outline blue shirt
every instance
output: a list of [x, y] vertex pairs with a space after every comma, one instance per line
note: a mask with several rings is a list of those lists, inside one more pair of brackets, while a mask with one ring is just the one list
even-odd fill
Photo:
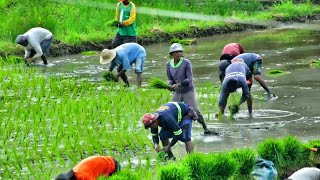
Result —
[[134, 63], [137, 58], [141, 58], [146, 57], [146, 52], [144, 48], [140, 45], [136, 43], [126, 43], [119, 46], [114, 49], [116, 52], [116, 56], [114, 60], [112, 61], [111, 61], [109, 70], [113, 71], [112, 70], [118, 65], [122, 65], [123, 66], [122, 70], [126, 70], [127, 71], [130, 67], [132, 63]]
[[243, 59], [244, 61], [250, 69], [253, 69], [254, 64], [258, 61], [261, 61], [261, 59], [260, 55], [253, 53], [244, 53], [242, 54], [241, 54], [237, 56], [234, 58], [232, 59]]
[[226, 105], [227, 104], [227, 100], [230, 93], [228, 89], [227, 88], [227, 83], [230, 79], [234, 79], [238, 81], [239, 83], [239, 87], [241, 87], [243, 93], [241, 98], [240, 103], [241, 104], [246, 101], [249, 97], [250, 94], [248, 85], [247, 84], [246, 77], [249, 77], [251, 73], [248, 67], [245, 63], [240, 62], [236, 62], [229, 65], [226, 70], [226, 75], [223, 81], [222, 86], [222, 90], [220, 94], [219, 105], [220, 106]]
[[[156, 111], [159, 115], [158, 120], [159, 120], [159, 124], [158, 125], [163, 128], [165, 128], [173, 131], [175, 135], [179, 136], [182, 132], [182, 131], [179, 125], [180, 122], [178, 122], [178, 109], [175, 104], [171, 103], [167, 103], [163, 105]], [[181, 109], [182, 117], [188, 115], [189, 111], [190, 111], [189, 106], [183, 103], [179, 102], [177, 102]], [[153, 142], [155, 143], [159, 143], [158, 132], [158, 128], [151, 128], [151, 132], [153, 137]], [[181, 132], [179, 135], [178, 132], [181, 131]]]

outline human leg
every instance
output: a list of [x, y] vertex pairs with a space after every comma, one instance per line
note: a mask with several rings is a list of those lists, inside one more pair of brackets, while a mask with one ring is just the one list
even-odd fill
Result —
[[115, 48], [120, 45], [124, 43], [124, 39], [123, 36], [122, 36], [118, 33], [117, 33], [113, 40], [111, 44], [111, 47], [112, 49]]
[[145, 61], [145, 57], [138, 57], [135, 61], [135, 72], [137, 75], [137, 86], [140, 87], [141, 87], [142, 79], [143, 65]]
[[124, 36], [124, 43], [128, 43], [132, 42], [137, 43], [137, 37], [135, 36]]
[[47, 61], [46, 54], [48, 54], [50, 46], [52, 42], [53, 38], [52, 37], [50, 38], [45, 40], [40, 43], [42, 44], [40, 44], [43, 54], [41, 57], [42, 60], [45, 65], [47, 65]]
[[[130, 85], [128, 79], [127, 75], [125, 74], [127, 73], [124, 73], [120, 76], [121, 78], [128, 87]], [[123, 66], [121, 65], [119, 65], [117, 69], [118, 73], [123, 69]]]
[[182, 94], [182, 98], [184, 103], [187, 104], [194, 109], [197, 113], [198, 118], [197, 120], [202, 126], [205, 132], [206, 133], [210, 133], [210, 130], [208, 129], [203, 117], [196, 104], [196, 101], [195, 96], [193, 91], [192, 91]]

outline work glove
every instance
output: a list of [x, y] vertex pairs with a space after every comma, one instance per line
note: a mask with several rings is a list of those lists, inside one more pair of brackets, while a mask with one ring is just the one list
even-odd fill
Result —
[[240, 105], [238, 104], [233, 104], [235, 105], [231, 105], [228, 107], [231, 114], [235, 114], [239, 112], [240, 108]]

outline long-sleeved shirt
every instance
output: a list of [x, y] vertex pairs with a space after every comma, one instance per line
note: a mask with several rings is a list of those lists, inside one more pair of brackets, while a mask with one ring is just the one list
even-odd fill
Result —
[[117, 65], [121, 65], [123, 66], [123, 70], [128, 70], [130, 67], [132, 63], [134, 63], [137, 58], [144, 57], [146, 56], [146, 52], [144, 48], [140, 45], [136, 43], [126, 43], [119, 46], [114, 49], [116, 52], [116, 56], [114, 60], [112, 61], [111, 61], [109, 69], [111, 72]]
[[91, 156], [79, 162], [73, 169], [74, 173], [77, 178], [77, 180], [97, 180], [99, 176], [109, 176], [116, 171], [116, 164], [114, 159], [110, 156]]
[[129, 3], [129, 4], [125, 6], [123, 3], [124, 2], [118, 2], [116, 8], [116, 19], [120, 22], [122, 22], [124, 26], [120, 28], [120, 26], [117, 30], [118, 33], [122, 36], [137, 36], [136, 23], [136, 8], [134, 3], [130, 2]]
[[44, 40], [49, 39], [52, 37], [52, 33], [48, 30], [43, 28], [37, 27], [31, 29], [24, 34], [22, 35], [25, 36], [27, 39], [28, 43], [26, 47], [25, 48], [25, 58], [29, 57], [31, 50], [35, 50], [36, 52], [36, 54], [32, 57], [33, 59], [39, 57], [43, 55], [43, 53], [40, 43]]
[[240, 54], [244, 53], [244, 48], [240, 45], [242, 44], [236, 43], [230, 43], [226, 45], [225, 45], [222, 51], [222, 54], [228, 54], [232, 56], [236, 56]]
[[251, 73], [248, 67], [245, 63], [240, 62], [236, 62], [229, 65], [226, 70], [226, 75], [223, 81], [222, 86], [222, 90], [220, 94], [219, 105], [220, 106], [226, 105], [228, 97], [230, 93], [227, 87], [227, 84], [229, 80], [234, 79], [238, 81], [239, 83], [239, 87], [243, 88], [242, 89], [242, 96], [240, 101], [239, 104], [241, 104], [246, 101], [249, 97], [249, 87], [248, 87], [246, 79], [249, 78], [250, 78]]
[[166, 70], [168, 79], [168, 83], [171, 85], [179, 83], [181, 83], [182, 86], [177, 89], [176, 91], [182, 93], [184, 93], [195, 90], [194, 89], [193, 78], [192, 67], [191, 62], [187, 59], [181, 58], [180, 60], [181, 64], [178, 63], [178, 67], [174, 67], [173, 60], [167, 62], [166, 65]]
[[[159, 126], [163, 128], [165, 128], [172, 131], [174, 135], [174, 136], [170, 144], [170, 146], [174, 146], [177, 141], [181, 138], [182, 134], [182, 130], [179, 124], [182, 120], [183, 119], [179, 119], [179, 110], [178, 109], [174, 103], [167, 103], [163, 105], [156, 111], [159, 115], [158, 119], [159, 121]], [[188, 106], [189, 105], [184, 104], [180, 102], [177, 102], [179, 106], [181, 109], [181, 116], [180, 118], [182, 118], [188, 114], [190, 110]], [[159, 132], [158, 128], [151, 128], [151, 131], [153, 142], [158, 144], [159, 142], [159, 138], [158, 134]]]
[[243, 59], [245, 63], [246, 63], [250, 70], [253, 70], [254, 66], [254, 64], [258, 61], [262, 61], [261, 57], [260, 56], [260, 55], [253, 53], [244, 53], [242, 54], [241, 54], [235, 57], [234, 59]]

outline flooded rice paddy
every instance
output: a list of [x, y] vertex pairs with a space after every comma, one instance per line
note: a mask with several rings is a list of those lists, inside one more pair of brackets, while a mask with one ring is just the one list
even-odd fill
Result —
[[[217, 73], [220, 54], [224, 45], [231, 42], [240, 42], [244, 47], [246, 52], [253, 52], [261, 55], [263, 59], [263, 71], [262, 76], [271, 90], [278, 97], [267, 102], [264, 98], [264, 90], [254, 81], [252, 91], [254, 98], [253, 115], [249, 118], [246, 108], [246, 103], [241, 106], [242, 110], [231, 120], [227, 118], [219, 121], [215, 116], [215, 111], [207, 110], [202, 112], [210, 128], [220, 133], [220, 136], [204, 136], [200, 124], [194, 122], [193, 137], [196, 151], [207, 152], [229, 150], [233, 148], [254, 147], [259, 143], [268, 138], [281, 138], [289, 134], [293, 135], [302, 141], [320, 140], [320, 115], [319, 111], [320, 105], [320, 69], [311, 67], [309, 63], [313, 60], [320, 60], [320, 31], [280, 28], [257, 31], [252, 31], [207, 37], [197, 38], [197, 45], [185, 46], [184, 56], [192, 61], [195, 86], [200, 88], [202, 83], [212, 83], [216, 86], [220, 85]], [[48, 67], [38, 66], [45, 73], [58, 76], [89, 78], [91, 82], [99, 83], [103, 82], [102, 73], [108, 70], [108, 66], [99, 64], [98, 54], [92, 56], [78, 55], [50, 58], [50, 63]], [[147, 53], [147, 60], [145, 64], [143, 86], [147, 86], [148, 79], [156, 77], [166, 80], [165, 64], [168, 60], [169, 43], [160, 43], [152, 45], [145, 46]], [[267, 76], [266, 72], [273, 69], [285, 71], [285, 75], [278, 77]], [[135, 73], [131, 69], [128, 73], [130, 84], [135, 84]], [[202, 104], [198, 101], [199, 107], [210, 106], [205, 109], [215, 109], [212, 104]], [[180, 148], [172, 148], [184, 154], [184, 144], [179, 144]], [[197, 93], [198, 97], [207, 95]]]

